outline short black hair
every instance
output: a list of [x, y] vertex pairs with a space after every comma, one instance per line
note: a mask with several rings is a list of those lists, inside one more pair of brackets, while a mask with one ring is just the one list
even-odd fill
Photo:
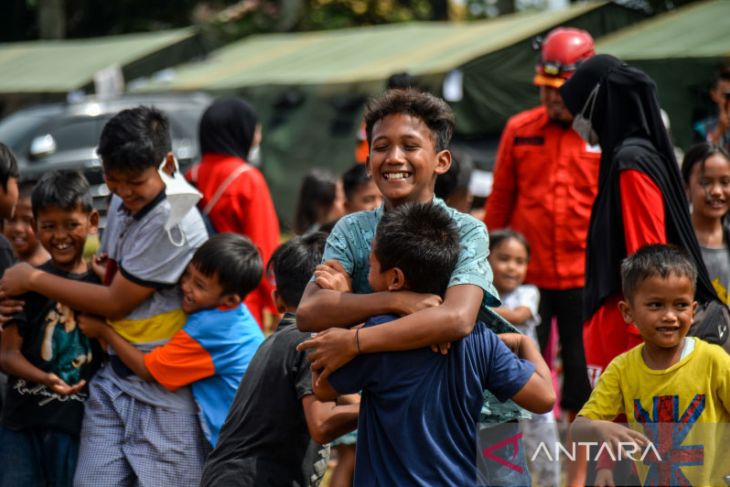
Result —
[[515, 239], [525, 247], [528, 259], [530, 258], [531, 250], [527, 240], [523, 234], [514, 230], [507, 228], [504, 229], [496, 230], [489, 233], [489, 247], [490, 253], [503, 242], [510, 239]]
[[122, 110], [107, 122], [102, 131], [97, 152], [101, 158], [105, 170], [122, 171], [126, 173], [139, 173], [151, 167], [156, 167], [160, 165], [165, 157], [172, 149], [169, 122], [166, 116], [159, 110], [153, 107], [140, 106], [135, 108]]
[[295, 237], [278, 247], [269, 261], [268, 268], [274, 274], [277, 292], [288, 307], [298, 307], [306, 286], [311, 279], [316, 267], [321, 261], [327, 237], [325, 232], [315, 232], [303, 236]]
[[408, 289], [415, 292], [436, 294], [443, 296], [458, 259], [460, 249], [458, 229], [446, 210], [440, 206], [430, 203], [406, 203], [384, 213], [377, 227], [374, 239], [375, 253], [382, 271], [398, 267], [403, 272]]
[[12, 150], [6, 145], [0, 142], [0, 183], [5, 191], [7, 188], [7, 183], [10, 178], [19, 178], [19, 172], [16, 158]]
[[381, 96], [371, 100], [368, 104], [364, 118], [368, 143], [372, 146], [372, 134], [374, 125], [389, 115], [403, 114], [412, 116], [421, 119], [431, 131], [433, 142], [436, 150], [440, 151], [448, 148], [453, 134], [455, 121], [453, 112], [444, 100], [428, 93], [411, 90], [392, 89], [387, 91]]
[[351, 201], [359, 188], [367, 184], [371, 181], [371, 177], [367, 174], [367, 169], [364, 164], [356, 164], [346, 171], [342, 176], [343, 191], [347, 200]]
[[263, 263], [257, 248], [249, 239], [241, 235], [232, 233], [221, 233], [215, 235], [205, 242], [194, 254], [191, 262], [199, 272], [208, 277], [216, 276], [224, 294], [236, 294], [242, 299], [259, 286], [263, 273]]
[[704, 174], [704, 165], [706, 160], [712, 156], [718, 154], [722, 155], [726, 160], [730, 161], [730, 155], [722, 146], [713, 144], [706, 142], [700, 142], [690, 147], [685, 154], [681, 166], [681, 173], [686, 186], [689, 186], [689, 180], [693, 167], [697, 164], [701, 164], [701, 169]]
[[698, 274], [696, 266], [685, 250], [673, 245], [659, 244], [644, 245], [633, 254], [622, 261], [621, 268], [622, 289], [625, 299], [630, 300], [635, 296], [636, 290], [641, 282], [651, 277], [658, 276], [665, 279], [672, 275], [683, 277], [687, 277], [695, 288]]
[[31, 202], [33, 215], [36, 219], [41, 210], [52, 207], [59, 208], [65, 211], [80, 210], [88, 214], [94, 210], [89, 184], [83, 174], [78, 171], [70, 170], [58, 170], [44, 174], [34, 187], [31, 194]]
[[386, 83], [387, 89], [418, 89], [418, 79], [414, 76], [406, 72], [393, 73], [388, 79]]

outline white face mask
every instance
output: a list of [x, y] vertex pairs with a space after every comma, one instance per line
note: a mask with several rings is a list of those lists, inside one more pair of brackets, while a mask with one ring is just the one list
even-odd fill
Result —
[[[589, 145], [594, 146], [599, 144], [598, 136], [592, 126], [592, 117], [600, 85], [599, 82], [591, 92], [585, 104], [580, 113], [574, 116], [572, 127]], [[584, 114], [588, 108], [589, 112], [586, 118]]]
[[257, 146], [252, 147], [248, 155], [247, 162], [252, 165], [256, 167], [260, 167], [261, 163], [261, 156], [260, 145], [255, 145]]
[[175, 166], [175, 170], [173, 176], [169, 175], [163, 170], [168, 160], [164, 159], [158, 169], [161, 178], [166, 187], [165, 193], [171, 208], [168, 219], [164, 226], [173, 243], [180, 246], [184, 241], [184, 236], [180, 230], [180, 242], [175, 242], [170, 232], [173, 228], [179, 224], [191, 209], [193, 209], [201, 198], [202, 194], [185, 180], [178, 167], [177, 160], [174, 160]]

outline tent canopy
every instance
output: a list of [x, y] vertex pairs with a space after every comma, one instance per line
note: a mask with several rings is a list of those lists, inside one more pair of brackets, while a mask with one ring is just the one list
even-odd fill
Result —
[[[588, 30], [597, 37], [643, 19], [645, 14], [608, 2], [593, 1], [580, 3], [562, 11], [528, 12], [470, 23], [416, 22], [318, 32], [253, 36], [214, 51], [206, 59], [178, 66], [170, 82], [153, 82], [142, 88], [146, 91], [181, 90], [185, 91], [202, 90], [221, 95], [233, 94], [245, 97], [255, 105], [264, 130], [262, 153], [265, 173], [282, 220], [286, 226], [292, 220], [299, 184], [304, 174], [313, 167], [329, 168], [337, 175], [354, 163], [354, 149], [365, 100], [382, 92], [388, 76], [404, 71], [416, 76], [422, 87], [441, 95], [443, 79], [455, 69], [463, 72], [463, 99], [452, 103], [457, 122], [457, 132], [462, 136], [497, 137], [507, 117], [538, 102], [538, 92], [531, 83], [537, 56], [532, 47], [533, 38], [563, 24]], [[488, 157], [484, 150], [478, 156]]]
[[196, 39], [198, 35], [195, 29], [188, 28], [177, 30], [76, 40], [38, 41], [0, 44], [0, 93], [65, 93], [91, 85], [95, 72], [113, 65], [118, 65], [123, 71], [127, 79], [150, 74], [156, 71], [190, 59], [192, 57], [203, 53]]
[[689, 5], [652, 19], [634, 25], [602, 38], [598, 44], [600, 52], [610, 53], [624, 60], [645, 60], [652, 59], [713, 57], [718, 58], [730, 56], [730, 37], [728, 28], [730, 17], [730, 3], [726, 0], [710, 0]]
[[606, 2], [588, 2], [560, 11], [509, 15], [492, 20], [469, 23], [422, 22], [386, 25], [306, 33], [257, 35], [229, 45], [214, 52], [207, 60], [178, 67], [175, 80], [169, 85], [153, 85], [148, 88], [224, 90], [272, 84], [289, 85], [356, 83], [385, 80], [393, 73], [406, 71], [417, 76], [443, 74], [476, 58], [504, 48], [601, 7]]
[[730, 19], [730, 0], [709, 0], [685, 6], [666, 14], [642, 22], [602, 38], [597, 45], [597, 52], [612, 54], [643, 70], [656, 81], [660, 102], [671, 119], [671, 131], [677, 145], [685, 149], [693, 142], [692, 123], [714, 111], [708, 96], [708, 91], [720, 66], [730, 61], [730, 38], [727, 19]]

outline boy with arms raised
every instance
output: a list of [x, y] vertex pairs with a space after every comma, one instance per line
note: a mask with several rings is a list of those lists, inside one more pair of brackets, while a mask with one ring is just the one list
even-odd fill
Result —
[[[208, 237], [203, 221], [194, 205], [180, 205], [178, 199], [167, 198], [164, 177], [172, 176], [176, 165], [172, 152], [168, 119], [158, 110], [146, 106], [119, 112], [103, 128], [98, 149], [104, 168], [106, 183], [113, 194], [100, 250], [108, 256], [105, 286], [68, 280], [21, 263], [8, 270], [0, 283], [5, 294], [13, 295], [32, 290], [84, 312], [106, 317], [123, 337], [145, 352], [165, 343], [183, 326], [185, 320], [178, 281], [195, 251]], [[97, 373], [90, 385], [82, 428], [78, 467], [74, 484], [81, 487], [129, 482], [144, 485], [189, 485], [199, 479], [207, 447], [197, 419], [197, 407], [188, 386], [170, 392], [157, 383], [147, 382], [136, 375], [112, 352], [109, 363]]]
[[[500, 338], [484, 326], [476, 326], [468, 336], [455, 342], [446, 356], [437, 355], [427, 348], [402, 352], [362, 354], [332, 374], [328, 380], [337, 392], [346, 394], [362, 390], [361, 414], [359, 419], [355, 485], [477, 485], [477, 428], [485, 389], [490, 390], [501, 402], [511, 397], [520, 405], [536, 412], [545, 412], [551, 409], [555, 398], [548, 369], [536, 347], [529, 338], [519, 334], [502, 334]], [[413, 292], [442, 296], [459, 255], [459, 244], [456, 226], [445, 209], [432, 203], [406, 203], [385, 213], [379, 223], [372, 247], [368, 281], [374, 292]], [[371, 317], [363, 327], [355, 330], [355, 342], [367, 329], [374, 329], [398, 319], [393, 314]], [[504, 344], [511, 346], [530, 361], [518, 359]], [[320, 400], [334, 397], [319, 388]], [[327, 380], [319, 379], [323, 390]]]
[[295, 347], [309, 336], [296, 328], [294, 314], [304, 289], [321, 257], [326, 237], [325, 233], [317, 232], [309, 235], [295, 238], [280, 246], [273, 254], [269, 264], [275, 275], [276, 287], [274, 298], [279, 312], [285, 313], [274, 334], [266, 339], [253, 359], [236, 394], [231, 410], [221, 431], [220, 440], [207, 459], [201, 486], [318, 486], [326, 467], [328, 449], [322, 445], [356, 426], [358, 405], [319, 401], [313, 394], [311, 372], [305, 353], [296, 351]]
[[[730, 356], [720, 347], [687, 335], [698, 303], [694, 300], [697, 270], [686, 254], [677, 247], [658, 244], [643, 247], [622, 262], [621, 271], [624, 300], [618, 304], [626, 324], [635, 324], [645, 342], [616, 357], [601, 375], [588, 401], [581, 410], [573, 426], [574, 437], [579, 441], [595, 441], [608, 443], [617, 459], [619, 443], [636, 443], [640, 448], [634, 459], [643, 457], [651, 441], [652, 447], [645, 459], [635, 462], [643, 485], [724, 485], [723, 475], [729, 474], [727, 456], [728, 424], [730, 420]], [[595, 481], [596, 485], [615, 485], [611, 469], [602, 460]], [[642, 425], [649, 438], [611, 420], [624, 413], [633, 428]]]
[[[321, 332], [301, 345], [300, 349], [316, 349], [308, 354], [314, 370], [321, 370], [324, 378], [360, 353], [412, 350], [437, 344], [444, 352], [449, 343], [470, 334], [479, 318], [496, 333], [517, 331], [488, 308], [500, 304], [492, 284], [492, 273], [487, 261], [488, 249], [487, 231], [483, 223], [470, 216], [448, 207], [434, 195], [435, 178], [449, 170], [452, 156], [447, 149], [454, 127], [453, 113], [444, 101], [429, 94], [413, 91], [393, 90], [370, 102], [365, 118], [370, 150], [367, 166], [373, 180], [383, 194], [384, 205], [374, 211], [353, 213], [340, 219], [328, 239], [323, 258], [326, 264], [318, 266], [314, 281], [308, 284], [297, 314], [297, 324], [301, 330]], [[374, 292], [368, 283], [369, 257], [376, 226], [383, 214], [407, 202], [432, 202], [446, 210], [458, 229], [460, 249], [458, 260], [443, 297], [406, 291], [396, 293]], [[512, 401], [501, 403], [486, 390], [481, 421], [494, 425], [527, 417]], [[356, 331], [350, 327], [375, 315], [391, 313], [402, 317], [397, 320], [361, 330], [356, 337]], [[508, 482], [530, 482], [523, 456], [519, 459], [522, 473], [518, 480], [510, 470]]]
[[189, 384], [201, 414], [201, 426], [210, 445], [214, 447], [238, 386], [248, 365], [264, 338], [258, 324], [243, 302], [246, 296], [259, 285], [263, 272], [261, 258], [256, 248], [248, 238], [232, 233], [222, 233], [212, 237], [197, 250], [181, 279], [180, 286], [183, 294], [182, 309], [188, 316], [186, 323], [168, 342], [144, 354], [103, 321], [89, 316], [80, 317], [80, 327], [87, 336], [100, 339], [109, 344], [121, 361], [137, 375], [148, 382], [155, 381], [171, 392]]
[[[85, 401], [87, 397], [86, 383], [98, 366], [101, 350], [97, 343], [86, 338], [79, 329], [77, 312], [66, 305], [37, 293], [23, 294], [24, 311], [14, 314], [4, 328], [0, 361], [10, 376], [7, 391], [7, 402], [3, 410], [0, 439], [0, 486], [39, 485], [71, 486], [78, 455], [80, 430]], [[93, 209], [88, 183], [79, 172], [59, 171], [45, 174], [33, 190], [32, 203], [39, 239], [52, 258], [38, 267], [43, 271], [72, 281], [98, 283], [98, 279], [83, 259], [84, 246], [88, 235], [96, 232], [99, 214]]]

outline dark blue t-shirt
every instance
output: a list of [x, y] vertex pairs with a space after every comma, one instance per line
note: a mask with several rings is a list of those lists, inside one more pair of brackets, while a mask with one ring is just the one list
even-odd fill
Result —
[[[448, 355], [435, 354], [428, 348], [402, 352], [361, 354], [330, 376], [330, 384], [342, 394], [362, 391], [358, 428], [356, 455], [355, 486], [383, 485], [463, 486], [476, 484], [476, 431], [485, 388], [502, 401], [512, 397], [525, 385], [535, 370], [532, 364], [516, 357], [490, 329], [478, 324], [470, 335], [454, 343]], [[385, 315], [371, 318], [364, 326], [373, 326], [394, 320], [397, 316]]]

